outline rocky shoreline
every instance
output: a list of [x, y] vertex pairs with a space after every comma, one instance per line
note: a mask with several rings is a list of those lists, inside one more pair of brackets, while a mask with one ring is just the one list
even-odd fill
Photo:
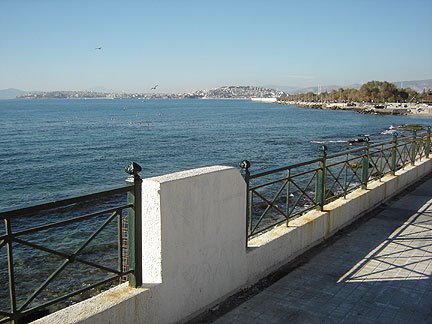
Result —
[[432, 117], [432, 106], [427, 104], [411, 103], [404, 104], [396, 103], [377, 104], [365, 103], [359, 103], [355, 102], [351, 103], [310, 102], [302, 101], [288, 101], [278, 100], [276, 103], [280, 104], [297, 106], [305, 108], [314, 109], [344, 110], [352, 111], [363, 114], [386, 115], [411, 115]]

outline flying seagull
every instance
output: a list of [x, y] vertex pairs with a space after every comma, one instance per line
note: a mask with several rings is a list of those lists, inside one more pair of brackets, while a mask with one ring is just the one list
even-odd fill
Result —
[[101, 50], [103, 48], [101, 47], [96, 47], [95, 50]]
[[150, 89], [151, 90], [157, 90], [155, 89], [159, 86], [157, 84]]

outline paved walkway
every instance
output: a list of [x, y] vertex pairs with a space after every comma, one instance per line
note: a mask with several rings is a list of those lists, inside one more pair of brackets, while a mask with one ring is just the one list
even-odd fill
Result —
[[386, 209], [334, 243], [324, 249], [307, 263], [296, 269], [274, 284], [218, 319], [216, 323], [414, 323], [432, 323], [432, 176], [427, 181], [403, 197], [388, 203]]

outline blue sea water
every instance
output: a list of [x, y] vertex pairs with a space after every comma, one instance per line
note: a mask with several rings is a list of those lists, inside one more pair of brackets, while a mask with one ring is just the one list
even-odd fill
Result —
[[123, 168], [132, 160], [143, 166], [142, 177], [149, 177], [192, 168], [217, 164], [235, 166], [244, 158], [252, 162], [251, 172], [317, 158], [319, 147], [323, 141], [333, 150], [340, 149], [344, 141], [368, 134], [372, 137], [389, 135], [379, 135], [392, 125], [415, 124], [431, 125], [432, 119], [414, 117], [365, 115], [344, 111], [312, 110], [291, 106], [254, 102], [247, 100], [0, 100], [0, 211], [93, 192], [123, 185], [126, 175]]

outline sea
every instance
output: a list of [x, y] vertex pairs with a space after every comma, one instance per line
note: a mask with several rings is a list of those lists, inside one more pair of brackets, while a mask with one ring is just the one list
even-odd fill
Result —
[[432, 117], [366, 115], [345, 111], [319, 110], [245, 100], [204, 100], [198, 99], [166, 100], [64, 100], [60, 99], [40, 100], [0, 100], [0, 211], [8, 210], [103, 190], [124, 185], [127, 175], [123, 169], [132, 160], [142, 166], [141, 176], [145, 178], [203, 166], [220, 165], [237, 166], [244, 158], [251, 162], [251, 173], [317, 158], [321, 144], [327, 145], [330, 151], [337, 151], [347, 146], [347, 141], [366, 135], [374, 139], [391, 139], [392, 134], [400, 125], [409, 124], [432, 125]]

